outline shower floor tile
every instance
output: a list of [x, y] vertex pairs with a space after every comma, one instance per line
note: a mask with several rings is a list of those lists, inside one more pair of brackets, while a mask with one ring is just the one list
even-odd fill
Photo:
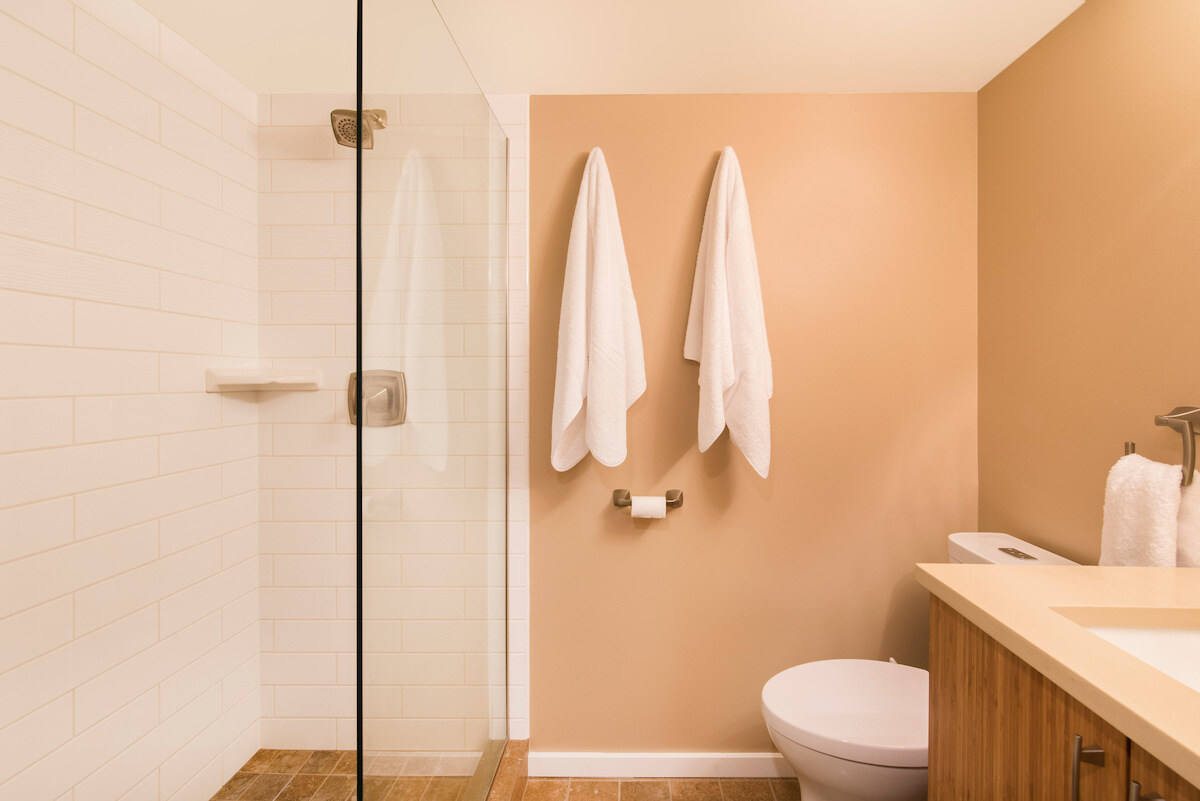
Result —
[[[257, 752], [213, 797], [212, 801], [355, 801], [356, 756], [354, 751], [312, 751], [263, 749]], [[367, 756], [365, 784], [365, 801], [459, 801], [470, 777], [443, 774], [457, 769], [464, 758], [387, 756]], [[417, 771], [443, 775], [411, 775]]]

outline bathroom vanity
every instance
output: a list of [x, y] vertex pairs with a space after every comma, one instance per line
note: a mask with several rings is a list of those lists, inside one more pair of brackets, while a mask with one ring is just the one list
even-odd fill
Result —
[[1200, 801], [1200, 651], [1190, 652], [1200, 646], [1200, 570], [1143, 568], [1053, 567], [1019, 568], [991, 565], [920, 565], [917, 577], [931, 592], [929, 801], [1014, 798], [1050, 799]]

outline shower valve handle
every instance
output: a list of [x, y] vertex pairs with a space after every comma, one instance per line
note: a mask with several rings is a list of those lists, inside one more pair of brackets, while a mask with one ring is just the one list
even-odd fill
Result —
[[[405, 376], [402, 372], [387, 370], [368, 370], [363, 372], [363, 425], [369, 427], [383, 427], [399, 425], [405, 422], [407, 409], [407, 396]], [[352, 424], [357, 422], [358, 390], [357, 373], [351, 373], [348, 381], [347, 394], [349, 417]], [[382, 404], [376, 402], [381, 398], [385, 399]]]

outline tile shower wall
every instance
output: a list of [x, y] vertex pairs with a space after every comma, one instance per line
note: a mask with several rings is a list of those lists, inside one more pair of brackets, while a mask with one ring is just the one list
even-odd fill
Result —
[[0, 799], [206, 799], [259, 747], [257, 408], [245, 398], [204, 393], [205, 367], [252, 364], [257, 355], [255, 96], [131, 0], [0, 1], [0, 308], [0, 727]]
[[[368, 645], [398, 631], [401, 643], [393, 653], [372, 653], [366, 661], [367, 745], [376, 751], [469, 751], [485, 735], [503, 736], [503, 718], [488, 720], [488, 710], [503, 707], [503, 622], [489, 624], [499, 599], [486, 588], [503, 586], [502, 546], [504, 497], [488, 487], [502, 486], [505, 421], [503, 394], [490, 391], [503, 371], [504, 325], [484, 325], [470, 308], [498, 285], [488, 275], [487, 250], [471, 252], [472, 230], [485, 233], [490, 210], [503, 210], [504, 193], [488, 183], [488, 171], [464, 169], [465, 157], [486, 162], [487, 131], [476, 104], [441, 96], [369, 97], [366, 105], [387, 110], [390, 128], [379, 132], [365, 169], [366, 279], [368, 289], [385, 287], [377, 259], [390, 224], [395, 184], [410, 148], [420, 152], [434, 178], [437, 221], [454, 249], [416, 265], [403, 279], [405, 291], [429, 301], [417, 326], [368, 311], [367, 365], [406, 370], [414, 422], [443, 429], [451, 448], [444, 465], [430, 468], [417, 441], [389, 439], [389, 429], [367, 430], [367, 572]], [[354, 431], [347, 416], [345, 383], [354, 366], [354, 150], [335, 145], [328, 123], [330, 109], [354, 107], [353, 95], [277, 95], [260, 98], [260, 350], [276, 366], [319, 366], [326, 380], [321, 391], [265, 397], [260, 403], [263, 743], [267, 748], [351, 748], [354, 744]], [[516, 158], [508, 175], [517, 196], [509, 201], [513, 231], [503, 231], [519, 257], [512, 260], [515, 286], [524, 286], [524, 158]], [[513, 611], [527, 608], [523, 566], [526, 492], [514, 488], [509, 505], [517, 564], [509, 567]], [[517, 291], [511, 329], [511, 407], [525, 415], [524, 291]], [[492, 99], [504, 111], [514, 145], [524, 150], [525, 97]], [[436, 365], [445, 365], [448, 403], [431, 415], [422, 376]], [[513, 487], [524, 487], [524, 446], [515, 446]], [[523, 675], [527, 646], [514, 649], [514, 675]], [[523, 691], [517, 691], [514, 712], [525, 720]], [[526, 631], [519, 621], [509, 629], [520, 643]], [[528, 437], [517, 423], [515, 438]]]

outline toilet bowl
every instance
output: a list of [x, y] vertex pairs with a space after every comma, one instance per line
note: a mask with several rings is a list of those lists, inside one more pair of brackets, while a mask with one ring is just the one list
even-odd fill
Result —
[[798, 776], [803, 801], [918, 801], [925, 797], [927, 780], [928, 726], [928, 673], [921, 669], [888, 662], [854, 659], [809, 662], [786, 670], [769, 679], [762, 692], [762, 711], [773, 742]]

